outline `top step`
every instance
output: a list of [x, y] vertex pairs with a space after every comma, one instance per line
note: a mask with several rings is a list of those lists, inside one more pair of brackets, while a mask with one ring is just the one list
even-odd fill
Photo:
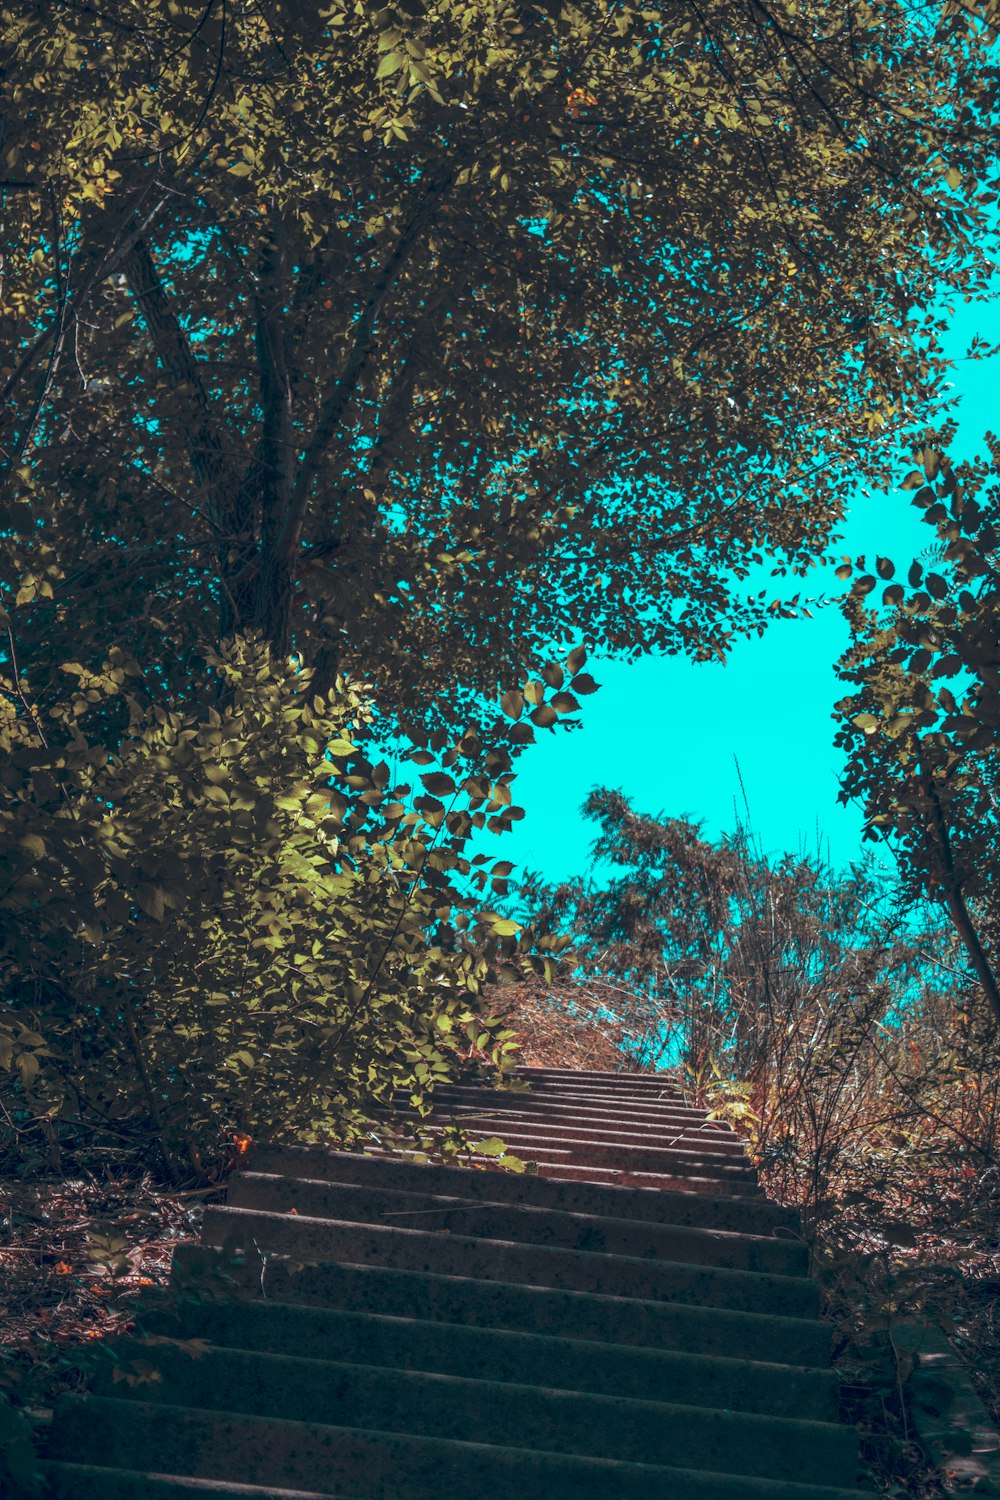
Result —
[[514, 1069], [515, 1076], [534, 1082], [567, 1082], [577, 1085], [593, 1085], [618, 1087], [631, 1087], [674, 1094], [680, 1094], [679, 1082], [676, 1075], [664, 1073], [659, 1074], [616, 1071], [586, 1070], [520, 1065]]

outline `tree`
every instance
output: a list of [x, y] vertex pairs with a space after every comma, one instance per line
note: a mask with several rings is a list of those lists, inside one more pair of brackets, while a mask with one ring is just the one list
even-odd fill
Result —
[[706, 0], [702, 5], [489, 0], [333, 0], [322, 10], [290, 0], [14, 1], [3, 8], [8, 45], [2, 199], [11, 254], [5, 272], [3, 597], [41, 693], [67, 657], [96, 669], [110, 644], [128, 639], [156, 692], [182, 693], [200, 670], [196, 643], [255, 628], [282, 654], [298, 649], [326, 688], [339, 670], [372, 681], [389, 718], [412, 731], [448, 712], [462, 725], [487, 691], [521, 681], [558, 645], [583, 637], [613, 653], [686, 650], [708, 658], [785, 606], [737, 590], [765, 553], [797, 577], [814, 565], [858, 477], [880, 469], [886, 437], [940, 395], [938, 290], [983, 293], [996, 77], [990, 26], [956, 4], [919, 16], [892, 0]]
[[[930, 557], [910, 564], [903, 584], [891, 559], [877, 557], [873, 574], [865, 573], [863, 557], [855, 564], [860, 573], [843, 605], [853, 639], [840, 664], [840, 677], [856, 689], [835, 705], [841, 721], [835, 741], [847, 752], [841, 801], [856, 800], [865, 812], [867, 838], [885, 838], [895, 850], [907, 888], [945, 907], [996, 1020], [1000, 1023], [1000, 817], [996, 792], [1000, 767], [1000, 488], [994, 479], [1000, 465], [1000, 442], [990, 437], [988, 460], [954, 465], [946, 451], [955, 433], [951, 425], [938, 433], [929, 430], [908, 456], [916, 464], [902, 482], [938, 539]], [[882, 581], [881, 612], [866, 602]], [[848, 578], [855, 567], [847, 558], [839, 571]]]
[[[554, 887], [533, 875], [522, 886], [518, 901], [533, 930], [572, 947], [584, 991], [597, 995], [631, 1048], [651, 1060], [669, 1058], [699, 1069], [710, 1055], [737, 1067], [758, 1056], [766, 1038], [800, 1030], [840, 998], [865, 996], [879, 1017], [899, 1001], [915, 971], [916, 943], [894, 942], [879, 909], [885, 905], [872, 874], [860, 866], [838, 874], [812, 859], [787, 855], [773, 863], [754, 848], [746, 828], [716, 843], [705, 839], [697, 821], [636, 813], [622, 793], [603, 788], [592, 791], [581, 811], [598, 822], [591, 873]], [[561, 997], [571, 996], [573, 984], [562, 984]]]

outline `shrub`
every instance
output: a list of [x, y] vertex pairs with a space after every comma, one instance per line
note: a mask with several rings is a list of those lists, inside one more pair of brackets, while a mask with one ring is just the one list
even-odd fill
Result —
[[[208, 689], [177, 704], [144, 704], [135, 685], [141, 670], [123, 649], [115, 649], [97, 674], [66, 663], [73, 689], [45, 711], [32, 705], [23, 678], [0, 701], [0, 868], [0, 1065], [11, 1081], [5, 1132], [20, 1139], [41, 1132], [52, 1155], [83, 1134], [156, 1152], [170, 1177], [220, 1164], [236, 1136], [355, 1139], [369, 1107], [403, 1090], [422, 1109], [436, 1081], [452, 1076], [469, 1051], [501, 1068], [512, 1061], [512, 1033], [495, 1017], [481, 1017], [480, 990], [502, 961], [517, 970], [517, 924], [478, 908], [489, 871], [475, 875], [462, 849], [471, 828], [487, 819], [500, 832], [519, 811], [509, 806], [510, 755], [470, 737], [438, 756], [412, 748], [398, 759], [448, 766], [422, 775], [416, 789], [384, 760], [372, 764], [372, 712], [362, 687], [341, 681], [326, 696], [312, 693], [309, 672], [250, 637], [208, 654]], [[129, 720], [113, 750], [84, 726], [107, 724], [113, 699]]]

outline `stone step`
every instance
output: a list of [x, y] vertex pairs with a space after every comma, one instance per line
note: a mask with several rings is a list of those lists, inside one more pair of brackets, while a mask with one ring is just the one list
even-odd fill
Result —
[[264, 1260], [252, 1250], [244, 1263], [231, 1263], [211, 1248], [188, 1242], [176, 1246], [171, 1270], [175, 1287], [201, 1296], [204, 1289], [312, 1307], [409, 1316], [418, 1308], [422, 1319], [640, 1347], [772, 1361], [786, 1365], [822, 1368], [829, 1364], [830, 1328], [811, 1317], [794, 1317], [623, 1297], [377, 1266], [327, 1262], [303, 1264], [289, 1260]]
[[420, 1163], [395, 1156], [374, 1157], [354, 1152], [327, 1151], [320, 1148], [266, 1145], [253, 1147], [247, 1160], [250, 1170], [327, 1181], [367, 1183], [413, 1191], [434, 1191], [466, 1199], [528, 1205], [617, 1218], [727, 1230], [765, 1236], [797, 1237], [800, 1229], [799, 1213], [760, 1197], [738, 1200], [729, 1197], [573, 1181], [520, 1175], [493, 1168], [482, 1170]]
[[[854, 1481], [857, 1462], [857, 1434], [842, 1425], [792, 1418], [467, 1377], [270, 1353], [218, 1347], [196, 1356], [171, 1346], [147, 1347], [122, 1341], [121, 1356], [144, 1354], [160, 1375], [157, 1382], [134, 1388], [117, 1386], [118, 1400], [193, 1407], [199, 1410], [443, 1438], [491, 1444], [499, 1433], [517, 1433], [517, 1447], [592, 1457], [774, 1478], [832, 1482], [843, 1487]], [[100, 1395], [112, 1396], [112, 1361], [106, 1360], [94, 1387]], [[165, 1453], [162, 1461], [169, 1470], [178, 1455]]]
[[635, 1090], [660, 1093], [666, 1092], [681, 1095], [678, 1076], [671, 1073], [631, 1073], [622, 1071], [588, 1070], [522, 1064], [515, 1067], [514, 1076], [536, 1084], [569, 1082], [578, 1087], [608, 1086], [615, 1089]]
[[[503, 1134], [504, 1140], [515, 1134], [541, 1138], [574, 1145], [588, 1152], [592, 1146], [613, 1147], [625, 1146], [648, 1151], [666, 1151], [714, 1158], [712, 1165], [738, 1166], [749, 1172], [752, 1168], [741, 1143], [737, 1139], [692, 1132], [683, 1127], [645, 1128], [626, 1122], [613, 1126], [597, 1126], [590, 1122], [576, 1123], [550, 1118], [539, 1119], [511, 1112], [492, 1116], [476, 1116], [475, 1128], [485, 1133]], [[466, 1117], [450, 1115], [442, 1111], [434, 1113], [426, 1123], [434, 1124]]]
[[[715, 1135], [736, 1137], [730, 1126], [721, 1121], [707, 1121], [705, 1111], [633, 1100], [616, 1101], [579, 1095], [559, 1096], [529, 1092], [497, 1092], [493, 1098], [484, 1101], [482, 1091], [438, 1085], [428, 1102], [435, 1108], [465, 1108], [506, 1113], [530, 1112], [542, 1117], [555, 1118], [576, 1114], [593, 1121], [636, 1122], [655, 1127], [686, 1126], [700, 1128]], [[413, 1101], [410, 1094], [393, 1098], [392, 1108], [410, 1108]]]
[[[686, 1173], [644, 1172], [627, 1167], [582, 1165], [574, 1152], [547, 1147], [544, 1153], [526, 1147], [516, 1155], [530, 1165], [534, 1175], [561, 1180], [644, 1188], [663, 1191], [735, 1197], [742, 1202], [750, 1198], [763, 1198], [762, 1190], [754, 1179], [725, 1180], [718, 1175], [702, 1177]], [[367, 1148], [367, 1155], [383, 1159], [418, 1159], [417, 1149], [380, 1147], [373, 1145]], [[427, 1154], [437, 1163], [434, 1150], [429, 1147]]]
[[[595, 1082], [591, 1084], [583, 1084], [570, 1078], [558, 1079], [546, 1079], [530, 1078], [524, 1075], [512, 1086], [500, 1092], [522, 1092], [537, 1097], [567, 1097], [602, 1099], [613, 1101], [647, 1102], [652, 1105], [665, 1105], [683, 1109], [695, 1108], [677, 1090], [660, 1088], [642, 1088]], [[450, 1086], [469, 1086], [459, 1084]]]
[[509, 1203], [471, 1202], [452, 1196], [365, 1184], [359, 1185], [318, 1181], [250, 1171], [234, 1173], [229, 1182], [228, 1206], [321, 1218], [450, 1232], [479, 1238], [514, 1240], [522, 1244], [546, 1244], [601, 1253], [693, 1263], [801, 1277], [808, 1274], [808, 1253], [804, 1243], [744, 1235], [734, 1232], [658, 1224]]
[[[445, 1438], [188, 1408], [155, 1402], [109, 1398], [64, 1396], [52, 1432], [53, 1458], [104, 1463], [141, 1471], [153, 1452], [180, 1472], [258, 1484], [314, 1487], [318, 1480], [335, 1494], [346, 1491], [369, 1500], [439, 1500], [443, 1494], [477, 1496], [487, 1489], [492, 1500], [702, 1500], [861, 1500], [851, 1485], [819, 1484], [769, 1476], [728, 1475], [699, 1466], [698, 1472], [653, 1464]], [[805, 1443], [812, 1424], [803, 1424], [802, 1445], [791, 1443], [782, 1464], [794, 1476], [799, 1459], [811, 1469]]]
[[178, 1307], [147, 1310], [139, 1314], [140, 1333], [183, 1339], [199, 1337], [222, 1347], [448, 1374], [657, 1401], [675, 1402], [829, 1422], [837, 1421], [840, 1386], [834, 1371], [675, 1350], [598, 1342], [590, 1340], [341, 1309], [326, 1309], [266, 1301], [228, 1303], [185, 1302]]
[[[560, 1108], [570, 1111], [576, 1109], [594, 1116], [609, 1114], [619, 1117], [631, 1115], [655, 1121], [669, 1119], [697, 1123], [706, 1121], [706, 1111], [669, 1099], [661, 1099], [654, 1095], [617, 1096], [570, 1089], [559, 1091], [531, 1088], [509, 1088], [487, 1091], [471, 1085], [440, 1083], [434, 1089], [433, 1100], [465, 1103], [484, 1108], [513, 1108], [532, 1107], [550, 1111]], [[409, 1103], [409, 1091], [400, 1091], [395, 1098], [401, 1103]], [[731, 1128], [719, 1121], [707, 1123], [719, 1130]]]
[[[365, 1151], [257, 1146], [230, 1180], [227, 1205], [205, 1208], [202, 1243], [177, 1246], [170, 1293], [151, 1292], [136, 1304], [136, 1333], [101, 1352], [93, 1394], [58, 1401], [45, 1455], [54, 1500], [179, 1500], [186, 1494], [264, 1500], [505, 1500], [859, 1500], [857, 1432], [838, 1423], [839, 1393], [797, 1214], [766, 1201], [737, 1134], [684, 1102], [676, 1076], [522, 1068], [512, 1089], [459, 1084], [437, 1091], [431, 1130], [457, 1120], [473, 1138], [496, 1134], [533, 1169], [520, 1175], [473, 1156], [460, 1166], [429, 1163], [394, 1143], [389, 1127], [416, 1119], [406, 1106], [372, 1119]], [[114, 1381], [134, 1359], [153, 1365], [153, 1382]]]
[[763, 1191], [755, 1181], [725, 1181], [715, 1178], [667, 1172], [646, 1172], [615, 1167], [580, 1166], [567, 1153], [547, 1152], [548, 1157], [562, 1156], [562, 1160], [535, 1159], [538, 1175], [567, 1180], [649, 1188], [659, 1191], [702, 1193], [713, 1196], [723, 1195], [737, 1198], [742, 1202], [751, 1197], [763, 1197]]
[[45, 1462], [42, 1466], [47, 1485], [46, 1500], [183, 1500], [187, 1497], [205, 1496], [209, 1500], [346, 1500], [340, 1493], [336, 1497], [329, 1491], [304, 1490], [242, 1484], [178, 1475], [167, 1475], [68, 1462]]
[[707, 1106], [697, 1105], [679, 1089], [666, 1085], [615, 1084], [609, 1077], [594, 1076], [589, 1082], [572, 1075], [540, 1077], [534, 1074], [516, 1074], [494, 1090], [484, 1088], [471, 1080], [460, 1080], [440, 1084], [440, 1088], [450, 1090], [476, 1090], [503, 1098], [519, 1097], [540, 1100], [578, 1101], [588, 1105], [600, 1104], [620, 1108], [632, 1106], [644, 1110], [670, 1110], [687, 1114], [707, 1114]]
[[[712, 1131], [688, 1121], [657, 1122], [633, 1119], [627, 1111], [615, 1116], [572, 1115], [554, 1108], [548, 1110], [508, 1109], [492, 1112], [461, 1103], [450, 1104], [435, 1097], [435, 1109], [424, 1123], [457, 1120], [467, 1129], [500, 1134], [517, 1129], [544, 1132], [554, 1139], [667, 1148], [680, 1147], [704, 1153], [729, 1155], [745, 1162], [746, 1155], [743, 1143], [731, 1132]], [[415, 1110], [395, 1110], [394, 1115], [411, 1120], [420, 1119]], [[374, 1118], [391, 1117], [388, 1110]]]
[[[554, 1163], [564, 1160], [580, 1165], [616, 1168], [623, 1171], [665, 1173], [684, 1178], [694, 1177], [738, 1184], [741, 1190], [756, 1185], [755, 1171], [748, 1160], [723, 1156], [681, 1146], [669, 1147], [622, 1143], [612, 1144], [595, 1141], [561, 1139], [544, 1128], [518, 1125], [503, 1129], [503, 1140], [514, 1154], [532, 1159], [542, 1158]], [[432, 1132], [441, 1126], [429, 1120], [426, 1127]]]
[[491, 1280], [520, 1280], [527, 1284], [654, 1300], [673, 1301], [802, 1317], [816, 1316], [819, 1300], [818, 1284], [805, 1278], [661, 1261], [535, 1244], [524, 1245], [508, 1239], [480, 1239], [467, 1235], [344, 1221], [213, 1205], [205, 1209], [203, 1228], [204, 1243], [221, 1247], [229, 1239], [245, 1248], [255, 1245], [264, 1253], [287, 1255], [301, 1261], [318, 1260], [381, 1265]]

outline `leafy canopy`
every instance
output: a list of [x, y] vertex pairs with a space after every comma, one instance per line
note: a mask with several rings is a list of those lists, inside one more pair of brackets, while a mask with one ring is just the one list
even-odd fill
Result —
[[758, 628], [776, 605], [733, 592], [764, 552], [804, 575], [858, 480], [884, 463], [883, 437], [928, 406], [943, 377], [934, 304], [940, 287], [978, 295], [985, 285], [984, 227], [996, 195], [991, 140], [997, 79], [991, 24], [951, 2], [917, 15], [894, 0], [708, 0], [705, 5], [486, 0], [337, 0], [321, 9], [289, 0], [109, 0], [101, 6], [16, 0], [2, 7], [11, 58], [2, 166], [8, 259], [2, 324], [5, 427], [4, 600], [19, 599], [17, 630], [37, 677], [68, 657], [96, 668], [109, 644], [126, 638], [159, 685], [184, 692], [197, 639], [257, 628], [280, 651], [300, 649], [325, 688], [339, 669], [375, 683], [379, 700], [406, 726], [452, 710], [461, 723], [482, 692], [525, 679], [555, 644], [585, 637], [610, 652], [724, 652], [735, 630]]

